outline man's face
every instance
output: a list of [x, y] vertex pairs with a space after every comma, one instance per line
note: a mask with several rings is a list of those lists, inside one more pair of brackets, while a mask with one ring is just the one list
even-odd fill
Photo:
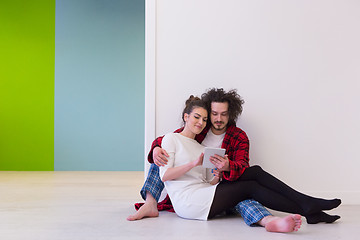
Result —
[[225, 132], [226, 130], [229, 119], [228, 104], [227, 102], [212, 102], [211, 105], [211, 111], [210, 118], [212, 125], [212, 129], [214, 134], [221, 134]]

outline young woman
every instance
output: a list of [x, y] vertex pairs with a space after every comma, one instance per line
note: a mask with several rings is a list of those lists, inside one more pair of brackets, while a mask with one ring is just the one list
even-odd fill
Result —
[[[220, 175], [217, 171], [211, 179], [208, 170], [201, 166], [203, 159], [203, 147], [194, 139], [196, 135], [202, 131], [206, 125], [208, 114], [205, 104], [198, 98], [191, 96], [186, 102], [186, 106], [183, 112], [184, 130], [180, 133], [170, 133], [165, 136], [162, 141], [162, 147], [166, 150], [169, 155], [168, 162], [166, 166], [160, 168], [160, 175], [166, 187], [176, 213], [183, 218], [204, 220], [211, 219], [225, 210], [235, 206], [239, 202], [246, 199], [255, 199], [267, 207], [280, 211], [300, 214], [309, 218], [321, 218], [324, 213], [323, 210], [329, 210], [338, 206], [342, 202], [338, 199], [328, 200], [308, 196], [296, 191], [263, 170], [258, 166], [254, 166], [247, 169], [241, 177], [236, 181], [231, 182], [227, 181], [220, 181]], [[299, 220], [300, 216], [295, 217]]]

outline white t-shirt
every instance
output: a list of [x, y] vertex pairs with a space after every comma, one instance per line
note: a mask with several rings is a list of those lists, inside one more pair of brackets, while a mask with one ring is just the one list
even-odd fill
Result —
[[[183, 218], [203, 220], [207, 220], [210, 209], [214, 196], [217, 185], [211, 185], [206, 177], [209, 170], [201, 166], [197, 166], [180, 177], [176, 179], [167, 181], [164, 183], [173, 205], [175, 211], [177, 215]], [[188, 163], [198, 158], [203, 151], [204, 147], [195, 140], [184, 136], [178, 133], [170, 133], [165, 135], [162, 141], [162, 148], [166, 150], [169, 155], [167, 166], [160, 167], [160, 177], [162, 178], [168, 168], [180, 166]]]
[[211, 129], [210, 129], [207, 134], [205, 138], [201, 144], [205, 147], [221, 148], [222, 144], [225, 135], [225, 131], [223, 134], [217, 135], [214, 134]]

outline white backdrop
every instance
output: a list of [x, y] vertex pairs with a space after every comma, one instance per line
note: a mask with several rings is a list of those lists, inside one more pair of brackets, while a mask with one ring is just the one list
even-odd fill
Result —
[[147, 67], [146, 76], [148, 96], [147, 101], [146, 152], [149, 148], [153, 137], [172, 131], [181, 125], [181, 112], [185, 101], [190, 94], [199, 95], [210, 87], [222, 87], [226, 90], [236, 88], [245, 101], [244, 111], [237, 125], [246, 132], [250, 139], [250, 164], [258, 164], [292, 186], [304, 192], [322, 197], [342, 197], [345, 204], [360, 204], [360, 178], [358, 172], [360, 168], [360, 113], [359, 109], [360, 97], [360, 1], [342, 0], [315, 0], [311, 1], [269, 0], [147, 0]]

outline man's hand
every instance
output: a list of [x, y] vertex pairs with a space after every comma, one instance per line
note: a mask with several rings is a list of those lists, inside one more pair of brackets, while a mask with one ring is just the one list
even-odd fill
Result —
[[218, 170], [222, 172], [223, 171], [230, 171], [230, 168], [228, 156], [226, 155], [223, 157], [220, 156], [216, 154], [215, 155], [210, 157], [210, 162], [215, 165], [215, 166]]
[[169, 157], [169, 156], [165, 150], [159, 147], [155, 147], [153, 151], [153, 160], [156, 165], [160, 167], [160, 166], [164, 166], [167, 165], [168, 160], [167, 157]]

